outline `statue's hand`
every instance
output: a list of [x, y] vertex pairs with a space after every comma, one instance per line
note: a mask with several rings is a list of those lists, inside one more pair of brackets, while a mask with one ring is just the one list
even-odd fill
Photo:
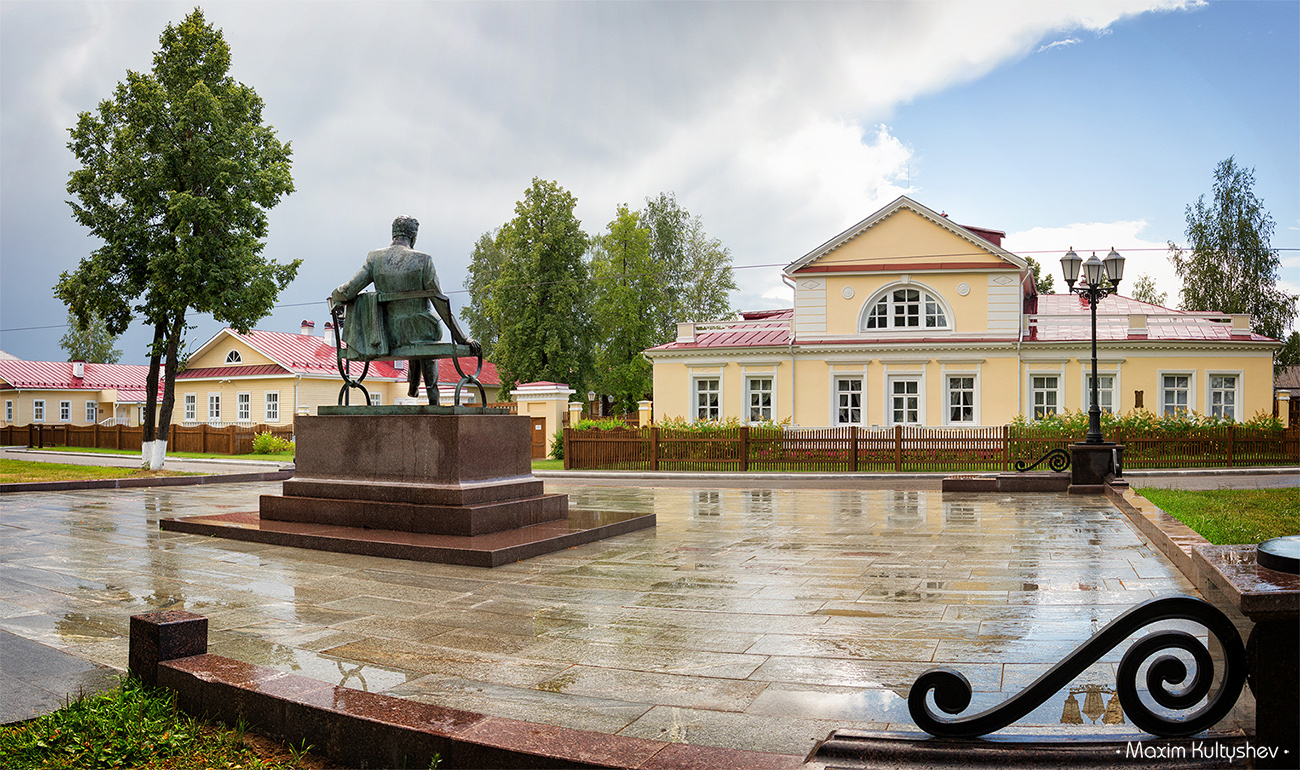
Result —
[[471, 355], [472, 355], [480, 359], [483, 357], [481, 343], [471, 338], [468, 342], [471, 349]]

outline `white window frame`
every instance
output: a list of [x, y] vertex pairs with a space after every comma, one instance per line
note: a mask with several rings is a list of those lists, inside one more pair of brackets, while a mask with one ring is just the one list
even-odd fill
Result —
[[[1107, 413], [1105, 394], [1109, 392], [1111, 401], [1109, 413], [1116, 415], [1121, 413], [1120, 395], [1122, 391], [1120, 384], [1120, 376], [1118, 370], [1098, 370], [1100, 405], [1103, 413]], [[1087, 412], [1091, 409], [1091, 364], [1082, 364], [1081, 382], [1082, 392], [1080, 402], [1082, 411]], [[1111, 378], [1111, 387], [1108, 389], [1100, 385], [1107, 377]]]
[[241, 423], [246, 422], [251, 422], [251, 392], [236, 392], [236, 421]]
[[269, 391], [264, 394], [264, 420], [267, 422], [279, 422], [280, 418], [279, 391]]
[[238, 350], [233, 349], [228, 352], [224, 364], [242, 364], [242, 357]]
[[[692, 376], [691, 387], [691, 408], [692, 422], [699, 422], [715, 420], [719, 421], [724, 417], [723, 404], [723, 381], [721, 373], [717, 374], [698, 375]], [[700, 384], [706, 381], [716, 382], [716, 406], [709, 409], [716, 411], [716, 417], [700, 417], [700, 411], [701, 407], [699, 399], [700, 391]], [[710, 393], [715, 392], [710, 389]]]
[[97, 422], [98, 418], [98, 407], [96, 401], [88, 400], [84, 402], [85, 413], [84, 411], [86, 424], [93, 424]]
[[45, 399], [35, 399], [33, 402], [33, 422], [45, 422]]
[[[891, 427], [895, 425], [912, 425], [923, 426], [927, 424], [926, 415], [926, 377], [924, 372], [914, 372], [887, 375], [884, 399], [884, 409], [885, 425]], [[894, 413], [894, 395], [895, 383], [914, 382], [917, 386], [916, 422], [906, 421], [906, 408], [904, 414], [904, 420], [900, 422], [895, 420]]]
[[10, 399], [5, 401], [5, 423], [14, 423], [14, 401]]
[[197, 422], [197, 393], [185, 393], [183, 396], [183, 421], [192, 423]]
[[1205, 399], [1205, 409], [1204, 414], [1208, 416], [1214, 416], [1213, 399], [1216, 391], [1214, 387], [1214, 377], [1234, 377], [1234, 384], [1230, 391], [1233, 395], [1233, 413], [1230, 418], [1237, 422], [1243, 421], [1242, 404], [1243, 387], [1242, 389], [1243, 372], [1239, 370], [1235, 371], [1227, 370], [1211, 370], [1206, 373], [1207, 383]]
[[[208, 404], [207, 421], [210, 423], [214, 421], [220, 422], [221, 418], [221, 394], [219, 393], [208, 393]], [[215, 408], [215, 416], [214, 413], [214, 406]]]
[[71, 423], [71, 400], [60, 400], [59, 405], [59, 423]]
[[[977, 371], [962, 370], [944, 371], [944, 401], [943, 410], [945, 425], [966, 426], [980, 425], [980, 377]], [[972, 417], [968, 420], [952, 420], [952, 413], [953, 406], [952, 397], [954, 392], [951, 381], [956, 378], [968, 378], [972, 380], [970, 389], [971, 399], [970, 412]]]
[[[951, 306], [939, 292], [928, 286], [917, 282], [908, 280], [892, 284], [877, 291], [863, 305], [859, 313], [858, 326], [858, 333], [900, 332], [914, 335], [923, 333], [950, 332], [955, 328], [955, 322]], [[894, 322], [898, 315], [897, 311], [898, 305], [893, 293], [903, 290], [919, 291], [918, 308], [918, 326], [897, 326]], [[887, 306], [885, 315], [887, 326], [868, 327], [872, 311], [882, 303]], [[944, 321], [944, 325], [926, 326], [926, 320], [931, 314], [927, 312], [927, 297], [933, 302]]]
[[[1037, 421], [1053, 414], [1061, 414], [1064, 408], [1063, 393], [1063, 375], [1059, 372], [1032, 372], [1028, 373], [1029, 383], [1028, 416], [1031, 421]], [[1043, 405], [1043, 414], [1039, 416], [1038, 409], [1039, 405], [1038, 398], [1039, 392], [1044, 394]], [[1054, 394], [1053, 404], [1048, 404], [1047, 394]], [[1036, 377], [1044, 380], [1043, 386], [1039, 387], [1035, 381]], [[1048, 386], [1046, 380], [1051, 379], [1055, 381], [1054, 385]], [[1050, 405], [1052, 412], [1046, 411]]]
[[1156, 391], [1158, 400], [1156, 415], [1161, 416], [1166, 415], [1166, 377], [1184, 377], [1188, 379], [1185, 409], [1189, 413], [1195, 411], [1196, 401], [1196, 372], [1188, 370], [1159, 370], [1157, 374], [1157, 386]]
[[[775, 373], [745, 374], [745, 408], [744, 421], [753, 424], [775, 420], [776, 410], [776, 378]], [[754, 387], [756, 381], [762, 381], [767, 380], [768, 386], [766, 390], [768, 402], [766, 406], [755, 407], [753, 403], [754, 396], [764, 393], [764, 389]], [[755, 418], [754, 412], [756, 408], [761, 412], [766, 409], [768, 416]]]
[[[378, 392], [369, 393], [369, 400], [371, 406], [382, 406], [382, 394]], [[453, 397], [454, 399], [454, 392]]]
[[[867, 397], [866, 378], [863, 373], [853, 373], [851, 374], [837, 374], [832, 377], [831, 418], [831, 425], [865, 425], [866, 415], [866, 401]], [[858, 410], [858, 421], [842, 421], [840, 417], [841, 409]], [[852, 395], [856, 392], [858, 405], [854, 408], [851, 404], [847, 406], [841, 405], [841, 395]], [[859, 385], [856, 391], [850, 389], [841, 391], [840, 382], [850, 383], [855, 382]]]

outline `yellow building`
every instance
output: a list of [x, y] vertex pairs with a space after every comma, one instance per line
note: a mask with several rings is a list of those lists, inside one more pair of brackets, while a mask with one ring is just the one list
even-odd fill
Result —
[[[678, 338], [644, 353], [653, 365], [655, 412], [660, 418], [771, 420], [805, 427], [918, 425], [966, 427], [1003, 425], [1019, 414], [1031, 418], [1066, 410], [1087, 410], [1091, 375], [1090, 308], [1078, 295], [1037, 295], [1027, 261], [1001, 247], [1003, 232], [960, 225], [906, 197], [902, 197], [783, 268], [783, 278], [794, 290], [793, 308], [746, 313], [737, 321], [678, 324]], [[1102, 410], [1120, 412], [1138, 408], [1163, 413], [1185, 410], [1242, 420], [1272, 409], [1272, 353], [1281, 343], [1250, 332], [1249, 316], [1183, 312], [1113, 295], [1098, 303], [1098, 387]]]
[[[303, 321], [299, 334], [254, 330], [245, 335], [227, 327], [192, 353], [187, 368], [176, 377], [173, 421], [180, 424], [292, 424], [295, 414], [314, 415], [319, 406], [336, 404], [343, 384], [338, 371], [333, 330], [328, 322], [323, 335], [314, 335], [314, 322]], [[407, 373], [405, 361], [392, 362], [373, 361], [363, 382], [373, 405], [392, 405], [407, 400]], [[458, 377], [451, 359], [439, 360], [439, 394], [441, 403], [450, 404]], [[489, 402], [495, 399], [501, 385], [494, 366], [486, 361], [481, 376]], [[461, 392], [463, 404], [478, 398], [476, 391], [468, 387]], [[462, 358], [462, 369], [472, 374], [474, 361]], [[350, 395], [351, 404], [361, 404], [361, 393], [354, 390]], [[359, 375], [363, 365], [351, 363], [352, 376]]]
[[9, 357], [0, 360], [0, 399], [3, 403], [0, 425], [57, 424], [88, 425], [138, 425], [147, 394], [146, 385], [147, 367], [135, 365], [70, 362], [27, 361]]

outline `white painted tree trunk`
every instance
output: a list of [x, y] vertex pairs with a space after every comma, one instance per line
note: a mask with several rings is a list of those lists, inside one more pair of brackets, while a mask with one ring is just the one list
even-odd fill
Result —
[[141, 456], [142, 460], [142, 468], [151, 468], [153, 452], [153, 442], [142, 442]]
[[158, 470], [162, 469], [165, 461], [167, 441], [163, 440], [155, 440], [153, 443], [150, 470]]

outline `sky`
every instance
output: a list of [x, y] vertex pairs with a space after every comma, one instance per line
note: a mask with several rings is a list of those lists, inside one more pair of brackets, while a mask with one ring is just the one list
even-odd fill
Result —
[[[443, 288], [459, 307], [470, 253], [478, 236], [506, 223], [534, 177], [556, 181], [578, 199], [576, 214], [589, 235], [603, 232], [621, 203], [639, 209], [647, 198], [669, 191], [732, 253], [739, 290], [731, 297], [735, 309], [785, 307], [793, 301], [779, 270], [903, 193], [960, 223], [1006, 231], [1005, 248], [1034, 257], [1059, 278], [1062, 253], [1119, 250], [1127, 259], [1127, 280], [1148, 273], [1176, 307], [1180, 285], [1167, 257], [1167, 242], [1183, 242], [1187, 204], [1212, 193], [1214, 166], [1229, 155], [1255, 172], [1255, 191], [1277, 222], [1271, 244], [1282, 251], [1282, 289], [1300, 294], [1300, 3], [1161, 0], [990, 2], [242, 2], [202, 5], [232, 48], [232, 75], [264, 98], [264, 118], [292, 148], [295, 191], [270, 212], [265, 257], [304, 260], [298, 276], [256, 328], [296, 332], [304, 318], [323, 328], [326, 295], [355, 272], [368, 251], [388, 244], [391, 219], [405, 213], [421, 220], [418, 248], [433, 255]], [[71, 218], [66, 183], [77, 162], [65, 144], [79, 112], [94, 109], [130, 71], [149, 70], [161, 31], [193, 10], [189, 2], [0, 2], [0, 350], [28, 360], [61, 360], [66, 310], [51, 288], [99, 244]], [[145, 363], [149, 334], [138, 322], [119, 341], [124, 363]], [[209, 317], [196, 316], [188, 336], [195, 349], [222, 328]]]

